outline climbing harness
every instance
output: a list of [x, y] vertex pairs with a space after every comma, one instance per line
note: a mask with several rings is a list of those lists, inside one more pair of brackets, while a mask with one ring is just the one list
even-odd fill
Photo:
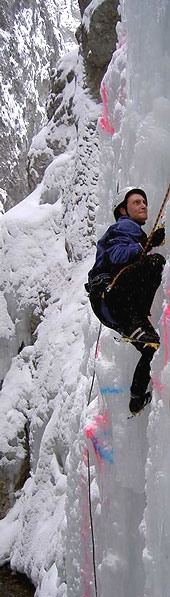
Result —
[[134, 344], [136, 341], [139, 344], [144, 344], [144, 348], [148, 346], [153, 347], [154, 347], [156, 351], [158, 349], [160, 345], [159, 343], [149, 342], [150, 341], [146, 342], [147, 341], [138, 339], [140, 340], [134, 338], [122, 337], [118, 338], [115, 336], [113, 336], [113, 338], [116, 342], [121, 343], [119, 342], [126, 343], [130, 343]]

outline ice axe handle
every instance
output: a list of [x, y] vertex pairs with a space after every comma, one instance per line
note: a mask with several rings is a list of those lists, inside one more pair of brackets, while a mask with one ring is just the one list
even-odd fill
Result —
[[146, 252], [149, 245], [152, 239], [152, 237], [154, 233], [158, 223], [161, 216], [166, 203], [169, 195], [170, 193], [170, 184], [169, 184], [165, 195], [161, 206], [158, 214], [154, 225], [152, 229], [145, 245], [142, 252], [141, 257], [141, 259]]

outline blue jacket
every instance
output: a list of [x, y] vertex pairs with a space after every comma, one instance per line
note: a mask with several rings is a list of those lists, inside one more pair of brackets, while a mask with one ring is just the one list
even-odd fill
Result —
[[89, 273], [91, 279], [97, 275], [103, 273], [117, 274], [123, 266], [133, 263], [138, 259], [142, 251], [142, 246], [144, 246], [147, 240], [147, 236], [145, 232], [143, 232], [140, 225], [127, 216], [121, 216], [115, 225], [110, 226], [103, 236], [98, 240], [97, 247], [96, 260], [92, 269]]

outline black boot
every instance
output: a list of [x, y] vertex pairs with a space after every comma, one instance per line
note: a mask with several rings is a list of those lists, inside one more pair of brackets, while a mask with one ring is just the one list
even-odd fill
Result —
[[146, 405], [150, 403], [152, 399], [152, 395], [150, 391], [149, 391], [141, 395], [135, 395], [131, 393], [131, 398], [129, 404], [129, 409], [131, 413], [135, 415], [136, 414], [140, 412]]

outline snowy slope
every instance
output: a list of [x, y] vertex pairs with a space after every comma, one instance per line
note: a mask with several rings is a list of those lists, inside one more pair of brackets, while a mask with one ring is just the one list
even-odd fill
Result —
[[[94, 184], [98, 174], [98, 151], [96, 130], [96, 121], [100, 109], [81, 86], [82, 76], [81, 58], [77, 66], [77, 88], [74, 100], [76, 120], [80, 134], [75, 135], [75, 125], [70, 138], [70, 144], [66, 151], [53, 160], [46, 171], [42, 182], [29, 197], [2, 217], [0, 222], [1, 236], [1, 285], [4, 322], [1, 326], [2, 367], [1, 414], [1, 450], [0, 483], [1, 497], [4, 505], [2, 516], [10, 507], [14, 507], [2, 522], [0, 560], [1, 564], [10, 558], [12, 567], [28, 574], [37, 588], [37, 595], [47, 595], [47, 586], [50, 594], [66, 595], [65, 558], [66, 526], [65, 506], [71, 422], [71, 413], [75, 400], [84, 348], [82, 322], [88, 301], [83, 285], [86, 278], [86, 271], [91, 267], [92, 261], [90, 254], [94, 217]], [[66, 76], [77, 60], [77, 53], [73, 52], [70, 57], [64, 56], [61, 65]], [[72, 255], [70, 246], [74, 248], [74, 255], [79, 257], [77, 264], [68, 260], [68, 253]], [[75, 163], [81, 164], [82, 160], [88, 161], [85, 169], [76, 168]], [[46, 145], [46, 137], [43, 130], [40, 136], [42, 142]], [[85, 268], [82, 258], [88, 256]], [[89, 231], [89, 238], [87, 243], [87, 226]], [[30, 466], [31, 476], [27, 480]], [[17, 496], [18, 502], [14, 505]]]
[[[40, 189], [35, 192], [19, 206], [8, 212], [1, 220], [1, 236], [4, 249], [2, 274], [6, 272], [3, 282], [9, 322], [8, 329], [12, 329], [12, 321], [16, 333], [12, 364], [6, 375], [1, 392], [1, 452], [4, 456], [1, 460], [1, 473], [7, 486], [10, 479], [11, 505], [14, 500], [13, 491], [17, 489], [16, 480], [23, 471], [25, 452], [24, 430], [26, 422], [29, 429], [29, 445], [31, 476], [26, 482], [21, 496], [18, 524], [16, 524], [16, 508], [14, 508], [14, 525], [17, 535], [12, 558], [12, 565], [26, 572], [32, 579], [35, 585], [42, 584], [42, 594], [46, 594], [45, 590], [44, 567], [53, 577], [52, 568], [57, 584], [65, 584], [64, 544], [65, 540], [65, 515], [64, 510], [66, 486], [67, 460], [70, 438], [70, 412], [73, 407], [79, 370], [83, 354], [83, 340], [81, 330], [81, 323], [87, 299], [83, 290], [84, 272], [84, 264], [80, 263], [76, 268], [69, 264], [64, 246], [64, 236], [61, 231], [61, 215], [60, 204], [39, 206]], [[9, 536], [6, 528], [1, 546], [2, 552], [7, 557], [10, 542], [14, 539], [13, 533]], [[31, 320], [38, 328], [37, 332], [32, 333]], [[7, 332], [4, 328], [1, 340], [2, 344]], [[18, 346], [22, 350], [17, 354]], [[46, 539], [48, 527], [48, 542]], [[22, 524], [25, 519], [24, 530]]]
[[[0, 479], [4, 494], [9, 491], [9, 514], [0, 522], [1, 538], [1, 563], [9, 559], [13, 568], [25, 572], [35, 584], [37, 597], [169, 597], [170, 577], [169, 567], [170, 547], [169, 508], [169, 424], [169, 264], [168, 259], [164, 275], [164, 306], [162, 287], [158, 292], [153, 306], [152, 321], [160, 331], [162, 341], [160, 350], [153, 360], [152, 373], [154, 388], [152, 405], [139, 417], [128, 419], [129, 386], [138, 356], [134, 348], [114, 339], [112, 330], [102, 329], [96, 360], [94, 355], [99, 323], [91, 311], [83, 285], [94, 258], [95, 251], [91, 246], [91, 238], [86, 245], [87, 189], [89, 184], [93, 205], [97, 202], [97, 236], [101, 234], [112, 221], [111, 206], [117, 183], [142, 185], [148, 193], [150, 209], [147, 231], [152, 225], [169, 181], [170, 111], [170, 90], [169, 77], [170, 49], [169, 45], [170, 5], [164, 0], [160, 3], [156, 0], [121, 0], [120, 7], [122, 22], [117, 25], [118, 45], [103, 81], [102, 90], [104, 105], [98, 126], [100, 137], [100, 185], [94, 186], [97, 167], [96, 135], [85, 136], [89, 128], [89, 120], [95, 120], [98, 110], [84, 91], [80, 93], [83, 74], [79, 63], [76, 106], [80, 134], [69, 159], [67, 154], [65, 162], [51, 163], [40, 186], [24, 201], [1, 218], [1, 274], [2, 306], [5, 314], [1, 334], [1, 345], [5, 350], [2, 365], [2, 384], [0, 407], [2, 457]], [[54, 204], [42, 203], [43, 192], [57, 180], [57, 167], [61, 177], [64, 164], [76, 171], [89, 152], [84, 181], [80, 169], [76, 190], [73, 186], [76, 178], [70, 174], [70, 196], [64, 199], [64, 210], [61, 196]], [[87, 474], [87, 446], [90, 453], [92, 510], [94, 528], [97, 593], [95, 589], [92, 546], [89, 519], [89, 504]], [[95, 363], [96, 373], [91, 405], [87, 406]], [[168, 231], [170, 208], [170, 203], [166, 211], [166, 226]], [[162, 253], [169, 254], [169, 235]], [[94, 143], [95, 157], [93, 161], [89, 137]], [[68, 258], [68, 244], [70, 248], [71, 261]], [[28, 457], [31, 473], [28, 478]], [[84, 192], [81, 204], [81, 185]]]

